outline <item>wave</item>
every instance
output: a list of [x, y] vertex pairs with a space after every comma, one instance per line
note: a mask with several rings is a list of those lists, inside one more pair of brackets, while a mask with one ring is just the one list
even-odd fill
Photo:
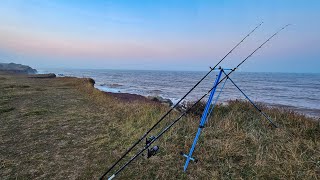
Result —
[[107, 86], [111, 88], [117, 88], [123, 86], [122, 84], [112, 83], [114, 84], [108, 84]]
[[163, 92], [160, 90], [151, 90], [149, 91], [147, 92], [149, 93], [154, 94], [158, 94]]
[[120, 89], [114, 88], [110, 88], [105, 86], [97, 85], [95, 87], [100, 90], [102, 91], [116, 93], [121, 93]]

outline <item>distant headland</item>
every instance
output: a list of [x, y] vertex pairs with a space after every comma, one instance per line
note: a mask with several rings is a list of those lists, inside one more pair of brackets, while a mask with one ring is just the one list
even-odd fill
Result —
[[29, 66], [20, 64], [10, 63], [0, 63], [0, 72], [3, 72], [17, 74], [36, 74], [37, 72], [37, 70], [32, 68]]

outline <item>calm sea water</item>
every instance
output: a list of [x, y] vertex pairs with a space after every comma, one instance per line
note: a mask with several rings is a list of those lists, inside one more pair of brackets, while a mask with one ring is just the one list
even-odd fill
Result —
[[[320, 117], [320, 74], [275, 73], [255, 73], [235, 72], [229, 77], [255, 102], [262, 102], [268, 105], [287, 107], [301, 113], [311, 116]], [[160, 96], [171, 99], [173, 102], [177, 102], [194, 84], [204, 76], [206, 72], [165, 71], [149, 71], [127, 70], [85, 70], [63, 69], [46, 69], [38, 72], [43, 73], [52, 72], [61, 76], [92, 77], [96, 82], [95, 87], [101, 90], [111, 92], [122, 92], [137, 94], [147, 96]], [[218, 72], [214, 72], [205, 79], [186, 99], [189, 100], [197, 100], [211, 88]], [[227, 81], [219, 99], [220, 102], [226, 102], [227, 100], [244, 99], [244, 97], [234, 86], [230, 81]]]

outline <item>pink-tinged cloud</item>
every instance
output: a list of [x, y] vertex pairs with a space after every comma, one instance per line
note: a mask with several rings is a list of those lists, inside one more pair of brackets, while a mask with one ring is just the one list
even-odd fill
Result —
[[[233, 40], [226, 38], [220, 38], [215, 41], [211, 40], [191, 38], [192, 39], [165, 39], [153, 38], [152, 40], [144, 39], [106, 38], [97, 39], [97, 38], [88, 39], [88, 37], [83, 38], [67, 37], [47, 33], [45, 34], [39, 32], [22, 31], [10, 28], [2, 28], [0, 31], [0, 48], [11, 52], [34, 56], [39, 56], [55, 58], [65, 58], [106, 59], [190, 59], [215, 59], [223, 56], [236, 42], [234, 39], [241, 37], [232, 37]], [[292, 54], [296, 54], [293, 52], [300, 52], [313, 46], [313, 42], [309, 40], [297, 40], [289, 36], [285, 37], [278, 37], [264, 48], [259, 54], [267, 58], [274, 56], [278, 56]], [[243, 57], [257, 47], [263, 40], [262, 38], [259, 42], [251, 43], [247, 42], [236, 50], [232, 55], [236, 59]]]
[[211, 56], [216, 53], [220, 53], [225, 50], [221, 46], [221, 44], [217, 46], [213, 43], [208, 43], [205, 41], [171, 40], [157, 40], [153, 41], [149, 40], [136, 40], [130, 39], [126, 40], [104, 39], [99, 40], [95, 39], [90, 40], [86, 39], [65, 37], [60, 37], [54, 34], [46, 34], [46, 35], [34, 32], [29, 32], [25, 33], [11, 30], [0, 30], [0, 48], [17, 53], [36, 56], [62, 57], [66, 58], [70, 57], [75, 58], [79, 57], [84, 58], [110, 58], [108, 59], [117, 58], [127, 58], [131, 59], [148, 58], [198, 58]]

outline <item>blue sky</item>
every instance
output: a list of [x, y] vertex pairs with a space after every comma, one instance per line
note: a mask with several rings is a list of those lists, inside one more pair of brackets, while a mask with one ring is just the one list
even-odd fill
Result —
[[263, 26], [228, 58], [222, 66], [233, 67], [268, 37], [284, 25], [289, 23], [294, 24], [284, 31], [250, 59], [240, 70], [245, 71], [282, 72], [320, 72], [320, 10], [320, 1], [284, 0], [270, 0], [216, 1], [158, 0], [118, 0], [112, 1], [50, 0], [1, 0], [0, 5], [0, 62], [15, 62], [30, 65], [36, 68], [88, 68], [111, 69], [144, 69], [167, 70], [206, 70], [217, 62], [244, 36], [263, 20]]

